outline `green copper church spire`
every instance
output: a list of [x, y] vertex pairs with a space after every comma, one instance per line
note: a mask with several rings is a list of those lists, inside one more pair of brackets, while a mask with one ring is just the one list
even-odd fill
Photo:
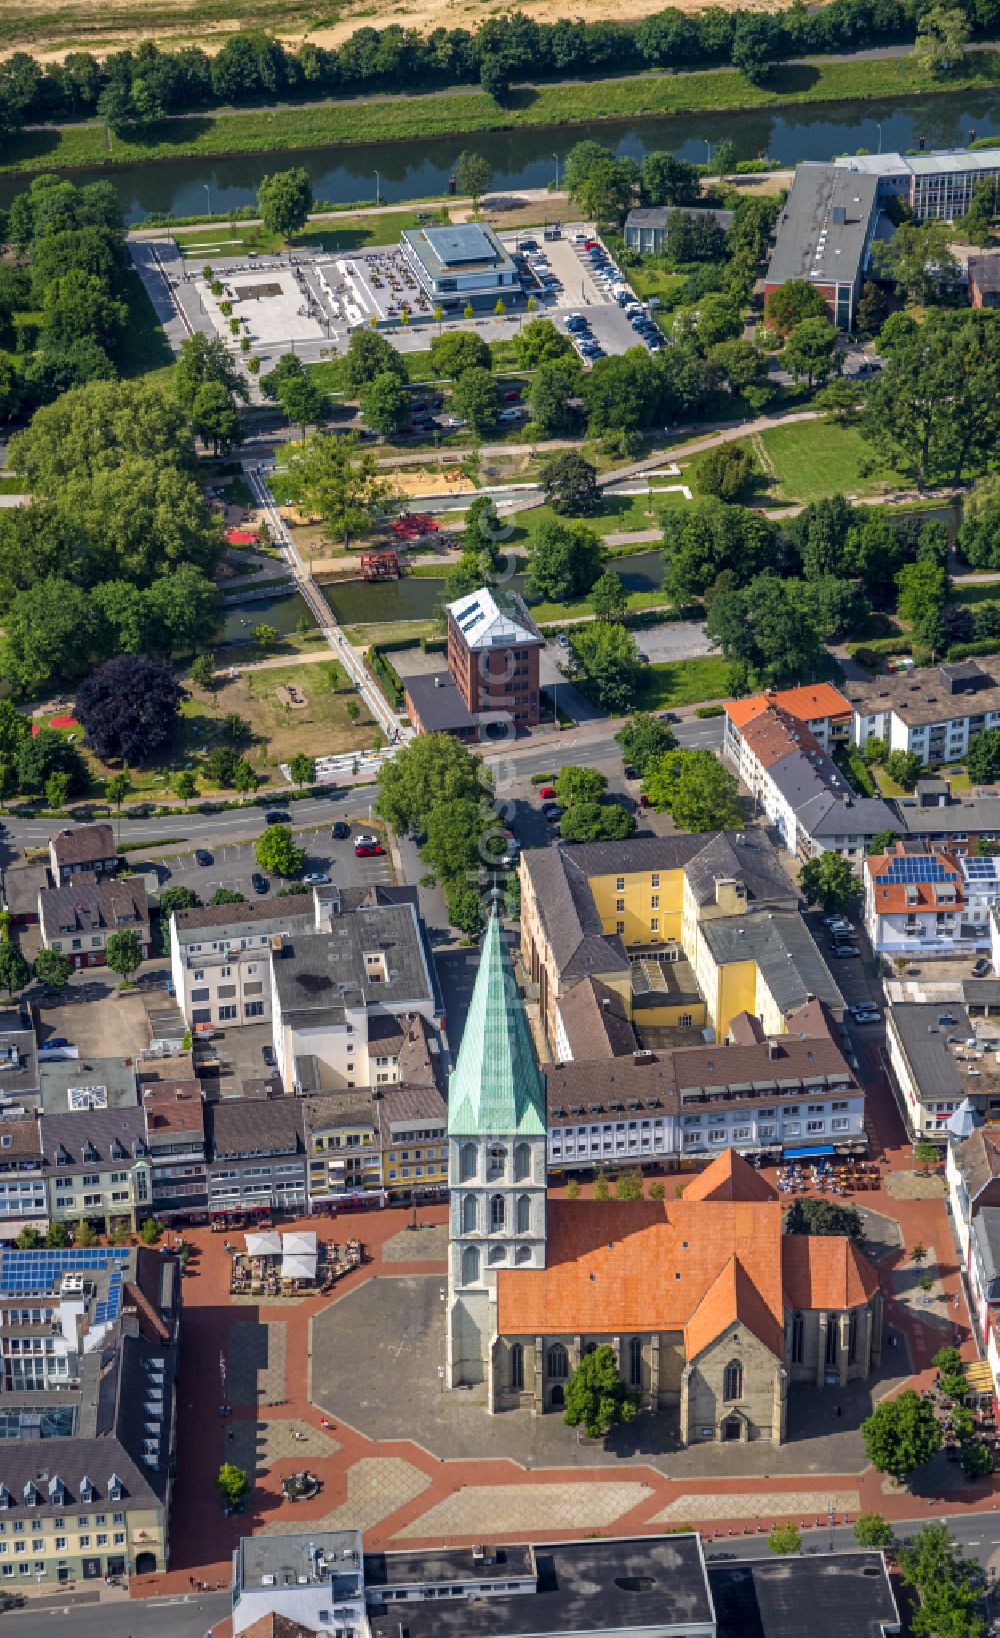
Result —
[[538, 1135], [546, 1132], [546, 1092], [524, 1006], [501, 938], [499, 917], [492, 912], [482, 948], [477, 976], [456, 1064], [449, 1083], [449, 1136]]

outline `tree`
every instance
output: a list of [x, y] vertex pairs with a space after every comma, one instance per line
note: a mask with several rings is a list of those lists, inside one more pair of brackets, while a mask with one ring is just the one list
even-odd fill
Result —
[[105, 783], [105, 793], [108, 800], [114, 805], [120, 816], [120, 810], [126, 798], [132, 791], [134, 787], [126, 764], [121, 771], [111, 776]]
[[18, 1249], [27, 1250], [37, 1249], [42, 1243], [42, 1238], [38, 1230], [30, 1225], [26, 1225], [15, 1238], [14, 1244]]
[[18, 693], [34, 694], [49, 686], [73, 682], [87, 670], [95, 643], [97, 622], [94, 608], [85, 591], [57, 576], [49, 576], [11, 597], [4, 610], [3, 638], [0, 644], [0, 674], [9, 679]]
[[706, 451], [694, 468], [691, 483], [696, 493], [703, 496], [714, 496], [726, 502], [734, 502], [753, 480], [757, 470], [751, 452], [734, 444], [722, 444]]
[[561, 602], [584, 596], [589, 592], [600, 575], [603, 556], [603, 547], [599, 536], [584, 524], [566, 525], [551, 519], [542, 523], [537, 529], [529, 560], [527, 586], [528, 597]]
[[547, 503], [557, 512], [573, 516], [589, 515], [597, 509], [601, 498], [596, 469], [577, 450], [567, 450], [549, 458], [540, 469], [539, 478]]
[[852, 1206], [846, 1206], [832, 1200], [807, 1198], [795, 1201], [784, 1219], [784, 1233], [820, 1237], [844, 1237], [855, 1240], [861, 1239], [863, 1234], [863, 1222], [857, 1209]]
[[900, 1548], [899, 1561], [904, 1582], [917, 1589], [920, 1603], [912, 1618], [912, 1629], [917, 1638], [984, 1638], [986, 1627], [974, 1608], [983, 1591], [984, 1575], [978, 1563], [964, 1558], [945, 1524], [927, 1524]]
[[628, 595], [621, 577], [612, 571], [607, 570], [599, 576], [591, 589], [590, 596], [591, 607], [596, 618], [606, 622], [620, 622], [627, 608]]
[[379, 791], [375, 809], [397, 835], [422, 830], [433, 808], [467, 799], [479, 800], [490, 795], [490, 776], [483, 761], [449, 735], [441, 733], [419, 735], [381, 766], [378, 777]]
[[634, 638], [623, 625], [600, 622], [575, 628], [570, 635], [571, 648], [575, 661], [585, 674], [588, 686], [597, 704], [614, 714], [626, 712], [631, 706], [641, 684], [642, 673]]
[[479, 201], [489, 188], [493, 173], [493, 167], [484, 155], [471, 150], [464, 150], [459, 156], [455, 166], [455, 173], [459, 193], [470, 196], [474, 213], [478, 212]]
[[742, 72], [752, 85], [762, 84], [779, 51], [779, 27], [777, 18], [768, 13], [740, 12], [737, 17], [733, 31], [731, 58], [733, 66]]
[[799, 889], [807, 903], [819, 905], [826, 913], [844, 911], [857, 894], [857, 881], [847, 860], [835, 852], [825, 851], [816, 857], [808, 859], [802, 867], [799, 879]]
[[887, 1473], [900, 1480], [906, 1479], [914, 1470], [930, 1461], [940, 1447], [942, 1435], [940, 1424], [929, 1399], [909, 1388], [894, 1398], [882, 1400], [861, 1426], [868, 1458], [879, 1472]]
[[962, 10], [939, 3], [932, 6], [921, 15], [917, 28], [913, 56], [920, 69], [937, 74], [946, 72], [961, 65], [970, 31], [969, 21]]
[[48, 1226], [45, 1237], [45, 1247], [52, 1249], [63, 1249], [69, 1246], [69, 1232], [66, 1224], [59, 1221], [52, 1221]]
[[969, 1384], [959, 1349], [953, 1346], [945, 1346], [938, 1350], [931, 1362], [938, 1372], [940, 1390], [949, 1398], [957, 1402], [962, 1401], [969, 1392]]
[[192, 682], [207, 691], [213, 691], [216, 680], [216, 673], [214, 660], [210, 654], [204, 653], [195, 657], [189, 669], [189, 675]]
[[324, 418], [325, 402], [324, 394], [311, 378], [302, 369], [299, 375], [288, 375], [278, 384], [277, 395], [278, 401], [289, 422], [301, 428], [303, 438], [307, 433], [308, 426], [317, 426]]
[[990, 784], [1000, 778], [1000, 729], [987, 729], [976, 734], [970, 741], [966, 759], [967, 772], [971, 781], [978, 785]]
[[164, 1229], [163, 1223], [155, 1218], [151, 1217], [145, 1219], [142, 1223], [139, 1230], [139, 1237], [145, 1245], [150, 1246], [155, 1245], [162, 1236]]
[[615, 740], [621, 749], [623, 762], [634, 767], [640, 778], [644, 776], [650, 761], [673, 749], [677, 744], [675, 736], [669, 727], [648, 713], [636, 713], [630, 718], [615, 735]]
[[93, 1247], [97, 1242], [97, 1237], [89, 1222], [85, 1219], [81, 1219], [73, 1226], [73, 1241], [75, 1246], [83, 1248]]
[[303, 753], [299, 753], [291, 758], [289, 766], [292, 779], [294, 783], [300, 786], [310, 785], [315, 782], [316, 774], [316, 758]]
[[828, 310], [821, 292], [812, 284], [803, 279], [794, 279], [786, 282], [770, 293], [766, 302], [765, 319], [768, 328], [787, 338], [800, 323], [811, 318], [828, 319]]
[[261, 782], [260, 778], [247, 758], [243, 756], [237, 760], [233, 769], [233, 786], [239, 795], [244, 796], [250, 795], [258, 789]]
[[695, 832], [741, 828], [745, 820], [736, 780], [711, 751], [704, 749], [687, 750], [678, 748], [651, 759], [647, 764], [642, 786], [652, 808], [670, 811], [679, 829]]
[[527, 399], [537, 436], [552, 437], [578, 430], [582, 418], [579, 403], [583, 373], [578, 360], [570, 356], [539, 365], [528, 388]]
[[88, 776], [87, 768], [75, 746], [57, 730], [42, 727], [37, 734], [23, 741], [17, 750], [16, 767], [19, 792], [26, 795], [36, 795], [42, 793], [51, 774], [57, 770], [69, 775], [71, 792], [78, 790], [86, 783]]
[[492, 810], [480, 797], [466, 796], [452, 803], [435, 805], [427, 814], [425, 823], [426, 839], [420, 854], [439, 881], [453, 888], [476, 881], [487, 857], [486, 832], [495, 826]]
[[895, 1538], [892, 1527], [884, 1517], [876, 1512], [866, 1512], [859, 1515], [854, 1526], [854, 1534], [858, 1546], [865, 1549], [886, 1549], [892, 1546]]
[[63, 808], [69, 795], [70, 781], [69, 775], [62, 771], [55, 771], [46, 779], [45, 790], [46, 800], [50, 809], [57, 812]]
[[495, 53], [488, 53], [482, 57], [480, 69], [480, 83], [482, 90], [492, 97], [498, 102], [502, 103], [506, 97], [510, 87], [510, 71], [505, 61]]
[[190, 415], [201, 387], [211, 384], [222, 386], [229, 398], [238, 397], [246, 401], [250, 395], [246, 382], [221, 337], [197, 333], [182, 341], [174, 371], [172, 385], [174, 394], [179, 402]]
[[867, 850], [868, 856], [878, 856], [890, 850], [899, 839], [899, 835], [896, 831], [887, 828], [873, 836]]
[[212, 895], [209, 901], [210, 906], [246, 903], [246, 896], [240, 892], [220, 886]]
[[991, 227], [996, 211], [995, 180], [992, 176], [982, 176], [973, 186], [969, 209], [956, 225], [969, 242], [981, 248], [989, 248], [992, 238]]
[[108, 937], [106, 947], [106, 962], [109, 967], [120, 974], [125, 985], [129, 983], [133, 974], [138, 970], [142, 961], [142, 948], [138, 934], [130, 928], [113, 932]]
[[810, 389], [816, 382], [825, 380], [833, 368], [833, 355], [838, 333], [836, 328], [826, 317], [804, 319], [793, 329], [783, 349], [782, 360], [797, 382], [804, 377]]
[[83, 341], [95, 341], [110, 355], [116, 351], [127, 323], [128, 311], [125, 303], [115, 298], [106, 279], [76, 269], [59, 277], [48, 285], [42, 301], [39, 342], [44, 351], [59, 353]]
[[195, 890], [185, 885], [178, 884], [167, 888], [160, 894], [159, 905], [161, 920], [166, 923], [175, 912], [200, 907], [203, 901]]
[[959, 268], [950, 247], [954, 235], [950, 225], [940, 221], [928, 221], [921, 223], [904, 223], [897, 227], [890, 241], [876, 240], [872, 247], [872, 263], [877, 272], [893, 280], [899, 290], [910, 302], [927, 303], [935, 299], [942, 285], [955, 283], [959, 276]]
[[251, 1488], [249, 1477], [244, 1470], [231, 1463], [222, 1463], [214, 1482], [228, 1511], [238, 1508], [249, 1493]]
[[446, 896], [447, 912], [449, 923], [468, 938], [476, 938], [483, 927], [483, 908], [481, 894], [472, 886], [453, 885]]
[[258, 187], [258, 208], [266, 230], [286, 240], [305, 226], [313, 206], [313, 194], [308, 174], [303, 167], [295, 167], [289, 170], [262, 177]]
[[613, 802], [604, 803], [584, 800], [576, 802], [565, 811], [560, 823], [560, 835], [569, 841], [578, 842], [622, 839], [633, 834], [636, 824], [634, 817], [623, 805]]
[[912, 627], [917, 635], [923, 636], [928, 633], [928, 622], [940, 618], [948, 597], [949, 584], [946, 570], [933, 562], [920, 561], [904, 565], [895, 578], [898, 591], [897, 611], [900, 618]]
[[500, 386], [488, 369], [475, 366], [463, 371], [456, 381], [452, 391], [452, 406], [456, 414], [466, 422], [473, 431], [481, 435], [487, 434], [495, 429], [501, 404]]
[[189, 769], [183, 769], [177, 775], [174, 782], [174, 787], [177, 794], [182, 800], [186, 811], [190, 802], [198, 794], [198, 782], [195, 773]]
[[644, 155], [641, 166], [641, 182], [643, 201], [655, 206], [699, 205], [701, 201], [701, 179], [696, 165], [680, 159], [667, 151], [651, 150]]
[[492, 355], [486, 342], [474, 332], [463, 330], [451, 330], [432, 338], [430, 345], [430, 365], [436, 376], [456, 380], [468, 370], [473, 368], [488, 370], [492, 367]]
[[797, 1526], [791, 1523], [773, 1525], [767, 1539], [770, 1549], [777, 1555], [790, 1555], [799, 1552], [801, 1547], [801, 1537]]
[[294, 843], [290, 826], [277, 824], [269, 826], [255, 842], [255, 860], [260, 868], [285, 878], [297, 876], [301, 872], [305, 857], [304, 850]]
[[898, 750], [887, 753], [883, 764], [885, 772], [889, 778], [906, 790], [912, 791], [923, 770], [923, 764], [920, 757], [914, 753]]
[[215, 455], [227, 453], [243, 441], [243, 436], [240, 415], [234, 399], [222, 384], [217, 382], [206, 382], [198, 389], [191, 407], [191, 425], [193, 434], [210, 447]]
[[345, 549], [354, 537], [372, 527], [376, 519], [388, 509], [394, 496], [391, 484], [381, 475], [373, 451], [359, 449], [356, 435], [337, 437], [315, 433], [288, 452], [286, 485], [290, 496], [307, 510], [319, 516], [331, 533], [339, 536]]
[[587, 802], [596, 803], [604, 797], [608, 782], [607, 777], [595, 768], [568, 765], [562, 768], [556, 777], [555, 786], [556, 798], [561, 805], [567, 807], [576, 802]]
[[85, 731], [87, 742], [102, 761], [123, 760], [140, 763], [154, 761], [173, 739], [185, 693], [168, 666], [143, 655], [121, 655], [100, 665], [77, 689], [74, 710]]
[[367, 329], [355, 329], [351, 335], [344, 361], [344, 373], [347, 385], [352, 392], [357, 393], [377, 376], [386, 373], [394, 374], [403, 384], [409, 380], [405, 361], [397, 349], [380, 333]]
[[362, 414], [366, 422], [374, 431], [384, 434], [392, 433], [409, 424], [412, 412], [412, 402], [408, 386], [401, 382], [395, 373], [386, 371], [376, 376], [362, 389], [359, 402]]
[[806, 613], [798, 584], [772, 573], [758, 575], [742, 589], [716, 589], [709, 600], [706, 629], [713, 645], [720, 647], [727, 661], [742, 662], [760, 682], [775, 687], [816, 675], [824, 665], [825, 655], [819, 632]]
[[615, 1198], [620, 1201], [631, 1201], [643, 1199], [643, 1177], [641, 1172], [636, 1170], [627, 1172], [621, 1174], [616, 1181], [614, 1189]]
[[568, 1383], [565, 1396], [564, 1422], [570, 1426], [583, 1425], [589, 1438], [604, 1437], [614, 1426], [634, 1420], [641, 1402], [641, 1394], [625, 1385], [619, 1374], [613, 1347], [603, 1343], [584, 1356]]
[[573, 357], [572, 344], [568, 336], [558, 330], [551, 320], [542, 317], [522, 326], [512, 341], [511, 348], [515, 360], [520, 369], [535, 370], [542, 364]]
[[889, 314], [889, 305], [885, 295], [880, 286], [872, 282], [865, 282], [857, 308], [855, 318], [855, 328], [860, 337], [877, 338]]
[[613, 158], [609, 155], [594, 166], [573, 191], [573, 199], [584, 216], [599, 222], [619, 223], [633, 205], [637, 188], [638, 174], [634, 161]]
[[67, 983], [72, 969], [71, 959], [63, 952], [50, 949], [41, 949], [33, 962], [34, 977], [49, 991], [57, 991]]

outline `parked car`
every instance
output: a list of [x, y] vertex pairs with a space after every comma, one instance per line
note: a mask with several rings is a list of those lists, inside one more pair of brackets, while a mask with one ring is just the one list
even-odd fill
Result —
[[626, 780], [632, 781], [639, 777], [637, 770], [632, 764], [624, 764], [623, 773]]
[[842, 913], [834, 913], [824, 916], [822, 919], [823, 925], [832, 928], [839, 926], [851, 927], [851, 923]]
[[266, 825], [283, 824], [287, 825], [291, 823], [291, 819], [289, 813], [279, 810], [270, 810], [265, 813], [265, 821]]
[[355, 849], [355, 857], [362, 858], [378, 856], [384, 854], [384, 849], [380, 843], [373, 843], [365, 842], [356, 844]]
[[565, 811], [563, 807], [556, 802], [546, 802], [543, 807], [543, 813], [548, 823], [552, 824], [557, 823]]
[[557, 640], [560, 647], [567, 649], [571, 646], [569, 636], [565, 633], [559, 633]]
[[498, 412], [497, 418], [500, 423], [507, 424], [515, 423], [519, 421], [523, 418], [524, 412], [521, 408], [506, 408]]
[[509, 403], [519, 401], [521, 397], [521, 388], [514, 388], [504, 392], [504, 400]]
[[988, 958], [982, 957], [977, 959], [972, 968], [972, 976], [975, 978], [982, 978], [987, 976], [991, 969], [991, 963]]
[[541, 785], [538, 795], [542, 801], [550, 801], [555, 799], [555, 788], [550, 784]]
[[832, 952], [833, 957], [837, 959], [855, 959], [859, 958], [859, 952], [855, 947], [848, 945], [834, 945]]
[[676, 713], [668, 710], [658, 713], [657, 720], [666, 723], [677, 723], [679, 719]]
[[380, 839], [377, 834], [361, 832], [355, 835], [354, 839], [356, 844], [379, 845]]
[[330, 877], [326, 872], [311, 872], [304, 875], [302, 879], [304, 885], [312, 886], [326, 884], [330, 883]]
[[338, 821], [333, 824], [330, 834], [332, 838], [338, 840], [343, 840], [349, 838], [351, 833], [350, 826], [346, 821]]
[[204, 867], [211, 866], [213, 862], [213, 854], [208, 850], [200, 847], [195, 849], [194, 854], [195, 862], [200, 866]]
[[269, 881], [261, 872], [254, 872], [251, 877], [251, 884], [253, 892], [258, 895], [265, 895], [269, 890]]
[[41, 1044], [43, 1050], [63, 1049], [68, 1048], [71, 1044], [68, 1038], [61, 1036], [55, 1036], [50, 1038]]
[[881, 1014], [876, 1011], [861, 1011], [854, 1014], [855, 1022], [861, 1025], [866, 1025], [875, 1024], [881, 1021]]

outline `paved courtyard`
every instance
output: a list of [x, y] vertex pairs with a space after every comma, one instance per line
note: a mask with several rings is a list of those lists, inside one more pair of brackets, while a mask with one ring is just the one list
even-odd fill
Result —
[[230, 1348], [228, 1359], [227, 1389], [229, 1402], [234, 1405], [278, 1404], [283, 1400], [285, 1391], [286, 1325], [278, 1320], [265, 1323], [239, 1322], [232, 1325], [229, 1332]]

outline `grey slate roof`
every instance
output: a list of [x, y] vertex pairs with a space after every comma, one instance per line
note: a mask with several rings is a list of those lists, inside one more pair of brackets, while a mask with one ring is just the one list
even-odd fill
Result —
[[374, 1128], [375, 1122], [372, 1093], [370, 1088], [345, 1088], [337, 1092], [315, 1094], [301, 1099], [303, 1125], [306, 1141], [316, 1134], [352, 1126], [367, 1125]]
[[828, 836], [845, 836], [862, 840], [887, 829], [895, 829], [902, 834], [905, 830], [894, 805], [880, 798], [857, 796], [847, 800], [834, 797], [828, 793], [811, 797], [798, 808], [795, 818], [808, 835], [819, 840]]
[[569, 981], [593, 973], [628, 972], [629, 964], [622, 939], [616, 936], [606, 936], [584, 871], [570, 855], [577, 850], [544, 848], [526, 850], [522, 857], [533, 886], [539, 914], [561, 977]]
[[558, 1004], [560, 1016], [575, 1059], [614, 1058], [632, 1053], [636, 1047], [636, 1036], [621, 995], [595, 977], [581, 979], [561, 997]]
[[843, 997], [798, 911], [768, 910], [746, 916], [721, 918], [701, 923], [701, 934], [719, 965], [754, 959], [778, 1006], [786, 1013], [803, 1005], [811, 995], [837, 1010], [844, 1005]]
[[89, 1100], [76, 1099], [82, 1108], [87, 1100], [97, 1109], [124, 1110], [135, 1107], [138, 1101], [136, 1065], [117, 1058], [63, 1059], [40, 1063], [38, 1074], [42, 1108], [47, 1117], [71, 1113], [70, 1090], [90, 1092]]
[[1000, 1291], [1000, 1207], [984, 1206], [973, 1219], [971, 1232], [975, 1241], [983, 1274], [991, 1289], [986, 1293], [989, 1299], [995, 1301]]
[[901, 832], [914, 837], [934, 837], [959, 833], [1000, 832], [1000, 797], [991, 796], [975, 796], [941, 806], [921, 806], [913, 800], [901, 800], [898, 805], [902, 821]]
[[120, 1163], [127, 1170], [136, 1155], [146, 1153], [145, 1111], [141, 1107], [91, 1110], [59, 1115], [45, 1113], [40, 1124], [45, 1166], [50, 1175], [68, 1176], [97, 1167], [106, 1169]]
[[205, 1121], [208, 1150], [214, 1161], [260, 1155], [304, 1153], [303, 1101], [292, 1096], [268, 1100], [233, 1099], [205, 1105]]
[[260, 936], [314, 926], [315, 906], [312, 892], [305, 890], [301, 894], [278, 900], [252, 900], [240, 905], [206, 906], [175, 912], [173, 920], [177, 936], [182, 944], [203, 940], [206, 934], [221, 934], [232, 939], [244, 934]]
[[116, 858], [117, 852], [113, 827], [108, 823], [95, 823], [63, 829], [50, 838], [50, 847], [57, 865], [79, 864]]
[[[352, 915], [334, 917], [329, 932], [296, 935], [273, 962], [274, 980], [283, 1020], [347, 1006], [389, 1006], [433, 999], [433, 989], [427, 969], [416, 914], [411, 903], [357, 909]], [[377, 981], [368, 976], [365, 955], [376, 952], [385, 954], [388, 978]]]
[[644, 227], [663, 228], [668, 226], [669, 218], [675, 214], [680, 214], [697, 218], [707, 217], [714, 218], [722, 229], [729, 230], [735, 215], [729, 210], [712, 208], [671, 205], [655, 207], [636, 207], [630, 210], [625, 222], [625, 227]]
[[46, 938], [80, 932], [142, 927], [149, 924], [149, 913], [145, 888], [139, 877], [96, 879], [90, 872], [80, 872], [66, 886], [43, 889], [38, 894], [39, 911]]
[[[963, 1041], [972, 1036], [973, 1030], [967, 1012], [954, 1001], [946, 1005], [930, 1003], [898, 1003], [889, 1008], [888, 1021], [895, 1032], [922, 1099], [961, 1099], [965, 1088], [952, 1051], [948, 1045], [949, 1037]], [[942, 1015], [954, 1019], [952, 1024], [941, 1025]]]
[[[779, 284], [795, 279], [853, 284], [863, 265], [868, 230], [875, 207], [877, 178], [846, 171], [831, 164], [806, 162], [797, 167], [790, 192], [778, 221], [776, 244], [767, 271], [767, 284]], [[834, 220], [842, 211], [844, 220]]]

